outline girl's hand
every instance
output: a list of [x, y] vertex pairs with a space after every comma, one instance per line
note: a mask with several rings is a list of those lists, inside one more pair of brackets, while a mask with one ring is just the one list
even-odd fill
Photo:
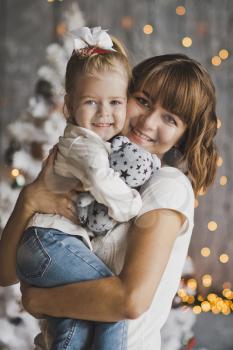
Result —
[[66, 188], [62, 191], [60, 190], [62, 183], [63, 179], [60, 178], [60, 184], [56, 180], [56, 176], [53, 171], [53, 165], [56, 154], [56, 146], [50, 153], [47, 159], [44, 161], [42, 169], [35, 181], [25, 187], [22, 193], [23, 198], [23, 202], [27, 209], [32, 215], [37, 212], [41, 213], [54, 214], [58, 214], [64, 216], [69, 219], [73, 222], [77, 224], [79, 223], [76, 212], [76, 203], [78, 195], [77, 191], [78, 182], [77, 180], [73, 181], [70, 179], [68, 179]]

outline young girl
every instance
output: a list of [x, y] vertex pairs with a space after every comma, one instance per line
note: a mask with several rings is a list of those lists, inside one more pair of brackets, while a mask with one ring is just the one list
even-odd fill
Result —
[[[54, 167], [56, 174], [66, 177], [72, 185], [74, 177], [80, 180], [85, 191], [90, 191], [97, 201], [108, 206], [111, 217], [120, 222], [128, 221], [138, 213], [141, 207], [141, 198], [137, 191], [128, 187], [124, 181], [110, 168], [109, 157], [111, 150], [110, 143], [106, 142], [122, 131], [125, 122], [128, 86], [131, 70], [123, 48], [116, 40], [112, 41], [108, 34], [99, 27], [91, 29], [84, 27], [75, 32], [75, 49], [67, 64], [65, 84], [66, 91], [65, 102], [69, 114], [68, 123], [63, 136], [59, 141], [57, 158]], [[88, 248], [92, 249], [89, 234], [86, 228], [75, 225], [63, 216], [36, 213], [29, 223], [20, 243], [17, 254], [17, 275], [23, 281], [38, 287], [49, 287], [104, 277], [111, 276], [112, 272], [93, 254], [91, 259], [86, 254]], [[88, 348], [88, 342], [94, 332], [98, 334], [102, 349], [110, 349], [114, 343], [114, 349], [124, 349], [127, 328], [125, 321], [114, 323], [103, 323], [96, 325], [92, 322], [50, 318], [49, 321], [53, 328], [54, 340], [51, 349], [79, 349]], [[47, 186], [54, 186], [54, 181], [47, 180]], [[59, 182], [62, 190], [62, 182], [66, 180], [58, 178]]]
[[[24, 288], [23, 293], [23, 304], [29, 312], [59, 317], [67, 316], [84, 320], [111, 322], [128, 319], [127, 350], [160, 350], [160, 331], [168, 316], [173, 298], [178, 287], [192, 232], [194, 215], [194, 199], [201, 190], [206, 190], [215, 178], [217, 154], [213, 140], [217, 130], [215, 90], [209, 75], [199, 63], [183, 55], [176, 54], [153, 57], [144, 61], [134, 69], [131, 87], [131, 96], [128, 102], [127, 113], [129, 124], [128, 137], [148, 151], [158, 154], [164, 163], [161, 169], [153, 175], [141, 190], [143, 207], [132, 225], [122, 224], [117, 227], [108, 235], [95, 238], [91, 242], [95, 253], [117, 274], [110, 277], [47, 289], [35, 288]], [[53, 162], [50, 156], [47, 165], [36, 182], [28, 186], [22, 191], [13, 213], [4, 231], [0, 247], [1, 251], [5, 251], [5, 257], [1, 257], [1, 266], [8, 266], [0, 274], [1, 283], [6, 285], [17, 281], [15, 266], [16, 247], [28, 219], [37, 211], [61, 213], [66, 210], [66, 205], [59, 206], [61, 197], [47, 190], [44, 179]], [[174, 167], [166, 166], [165, 157], [174, 149], [179, 151], [182, 155]], [[98, 347], [98, 338], [94, 333], [92, 343], [94, 349]], [[61, 198], [71, 204], [71, 195], [67, 194]], [[35, 190], [38, 194], [36, 203], [32, 196]], [[182, 163], [185, 174], [178, 169]], [[50, 348], [43, 344], [43, 350]]]

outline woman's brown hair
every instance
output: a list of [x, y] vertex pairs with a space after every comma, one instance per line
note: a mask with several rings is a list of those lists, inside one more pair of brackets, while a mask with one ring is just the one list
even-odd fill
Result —
[[178, 115], [187, 126], [185, 133], [179, 143], [178, 148], [181, 154], [178, 165], [186, 163], [187, 174], [191, 181], [196, 196], [201, 191], [205, 191], [213, 182], [216, 174], [218, 154], [213, 140], [217, 130], [217, 119], [215, 110], [216, 106], [215, 88], [209, 75], [200, 63], [182, 54], [169, 54], [150, 58], [137, 65], [133, 70], [133, 77], [130, 88], [130, 92], [139, 91], [146, 91], [151, 97], [154, 103], [157, 103], [172, 113]]

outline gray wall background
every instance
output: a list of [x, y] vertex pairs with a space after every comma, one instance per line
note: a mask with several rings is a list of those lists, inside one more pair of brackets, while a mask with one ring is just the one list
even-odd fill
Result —
[[[137, 62], [152, 55], [175, 52], [182, 52], [200, 61], [209, 71], [216, 85], [218, 100], [217, 110], [222, 123], [217, 138], [217, 143], [224, 163], [219, 169], [215, 185], [207, 195], [199, 198], [199, 206], [196, 212], [196, 224], [190, 250], [190, 254], [194, 260], [197, 277], [200, 279], [203, 274], [209, 273], [213, 275], [213, 289], [221, 290], [223, 282], [228, 281], [233, 282], [231, 269], [233, 257], [233, 216], [232, 203], [233, 195], [232, 176], [233, 172], [232, 145], [233, 125], [232, 120], [233, 104], [233, 76], [232, 72], [233, 62], [233, 0], [184, 0], [180, 1], [172, 0], [116, 0], [79, 0], [78, 3], [88, 26], [99, 25], [105, 28], [109, 28], [113, 34], [122, 39], [131, 54], [133, 63]], [[70, 0], [48, 2], [44, 0], [0, 0], [0, 120], [1, 156], [5, 150], [4, 131], [7, 124], [18, 118], [22, 110], [26, 108], [29, 96], [33, 94], [37, 70], [45, 61], [45, 50], [50, 43], [58, 40], [55, 29], [57, 24], [61, 21], [64, 12], [74, 2]], [[218, 67], [214, 67], [211, 63], [211, 57], [219, 52], [223, 48], [229, 49], [230, 57]], [[131, 16], [133, 23], [132, 29], [122, 28], [122, 20], [123, 16]], [[184, 48], [181, 44], [181, 40], [185, 35], [193, 38], [193, 45], [189, 48]], [[154, 28], [153, 34], [146, 36], [141, 28], [148, 23], [152, 24]], [[212, 254], [207, 258], [201, 257], [200, 250], [204, 245], [210, 247]], [[186, 8], [186, 16], [176, 16], [175, 7], [183, 4]], [[229, 264], [221, 264], [217, 258], [222, 253], [227, 253], [230, 257]], [[218, 223], [218, 229], [214, 232], [208, 232], [207, 225], [212, 219]], [[223, 174], [229, 178], [226, 186], [220, 186], [219, 179]]]

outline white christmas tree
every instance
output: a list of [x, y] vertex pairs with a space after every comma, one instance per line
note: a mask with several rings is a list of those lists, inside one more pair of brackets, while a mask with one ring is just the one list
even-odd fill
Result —
[[[63, 29], [64, 35], [62, 44], [53, 43], [47, 47], [46, 54], [46, 64], [39, 69], [34, 95], [30, 97], [27, 108], [17, 120], [9, 125], [6, 130], [9, 138], [9, 145], [6, 151], [5, 156], [7, 166], [0, 183], [0, 193], [1, 197], [0, 206], [0, 230], [4, 227], [12, 211], [21, 188], [25, 183], [30, 182], [36, 177], [41, 168], [41, 164], [44, 157], [46, 157], [50, 148], [57, 143], [59, 136], [62, 135], [66, 123], [63, 113], [64, 79], [66, 65], [72, 51], [73, 47], [71, 36], [67, 35], [71, 30], [84, 25], [84, 21], [83, 16], [77, 4], [73, 4], [64, 17], [64, 21], [60, 25]], [[33, 340], [35, 336], [39, 331], [38, 321], [23, 310], [20, 301], [21, 297], [19, 285], [11, 286], [4, 288], [0, 288], [0, 350], [29, 350], [33, 348]]]

